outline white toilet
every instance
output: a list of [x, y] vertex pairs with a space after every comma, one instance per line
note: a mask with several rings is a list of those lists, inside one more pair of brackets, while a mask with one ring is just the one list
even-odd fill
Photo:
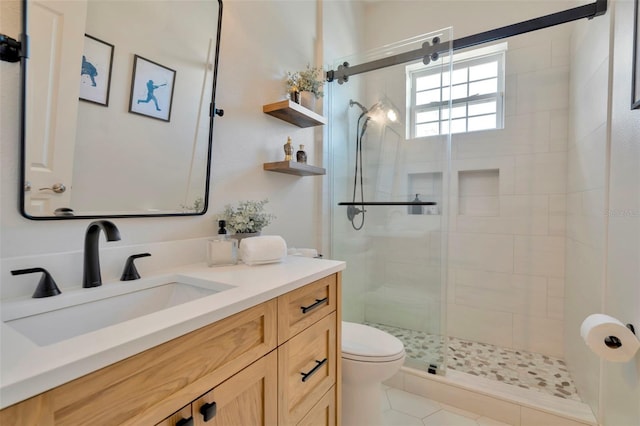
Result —
[[405, 360], [405, 352], [403, 343], [395, 337], [381, 330], [366, 325], [342, 321], [342, 426], [376, 426], [381, 424], [381, 382], [390, 378], [399, 370]]

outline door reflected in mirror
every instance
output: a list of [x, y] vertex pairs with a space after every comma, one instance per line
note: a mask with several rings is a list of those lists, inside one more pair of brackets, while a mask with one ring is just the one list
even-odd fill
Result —
[[213, 119], [210, 115], [215, 101], [215, 80], [222, 2], [217, 0], [125, 1], [99, 0], [55, 1], [51, 0], [23, 1], [28, 19], [26, 31], [30, 39], [30, 54], [23, 68], [25, 89], [21, 210], [24, 216], [32, 219], [201, 214], [206, 212]]

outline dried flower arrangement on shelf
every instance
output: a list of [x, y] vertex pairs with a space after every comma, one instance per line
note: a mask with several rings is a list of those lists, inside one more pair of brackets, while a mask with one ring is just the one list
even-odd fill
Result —
[[322, 90], [325, 80], [322, 68], [318, 67], [312, 67], [308, 64], [306, 70], [294, 72], [287, 72], [287, 81], [286, 79], [287, 90], [291, 99], [297, 102], [298, 94], [302, 92], [311, 92], [317, 100], [324, 95]]

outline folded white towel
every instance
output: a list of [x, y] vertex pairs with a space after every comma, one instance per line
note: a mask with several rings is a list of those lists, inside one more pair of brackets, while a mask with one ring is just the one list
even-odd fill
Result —
[[255, 265], [280, 262], [287, 256], [287, 246], [285, 241], [281, 236], [263, 236], [251, 237], [242, 239], [239, 248], [239, 256], [244, 264], [251, 265]]

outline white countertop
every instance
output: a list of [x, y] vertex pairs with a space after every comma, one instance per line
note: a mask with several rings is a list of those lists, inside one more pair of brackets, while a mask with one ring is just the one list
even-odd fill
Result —
[[[219, 320], [227, 317], [336, 272], [345, 269], [346, 263], [338, 261], [289, 256], [281, 263], [257, 266], [240, 265], [212, 268], [200, 264], [177, 268], [153, 275], [166, 276], [178, 274], [185, 277], [205, 280], [227, 285], [233, 288], [160, 311], [45, 346], [39, 346], [2, 321], [0, 328], [0, 409], [38, 394]], [[69, 297], [93, 290], [79, 288], [51, 298], [16, 301], [2, 301], [3, 310], [9, 311], [19, 304], [28, 308], [37, 307], [39, 303], [52, 303], [55, 298]], [[110, 283], [106, 281], [101, 288], [108, 288]]]

